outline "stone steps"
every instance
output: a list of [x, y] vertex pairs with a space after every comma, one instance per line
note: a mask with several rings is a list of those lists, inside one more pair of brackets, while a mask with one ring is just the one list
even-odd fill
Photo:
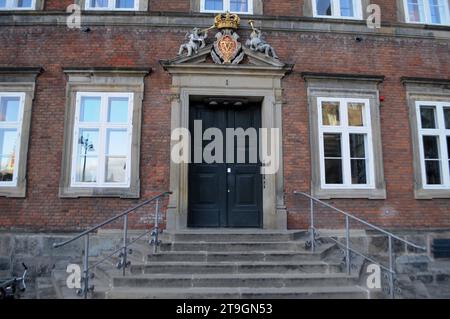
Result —
[[156, 254], [149, 254], [147, 257], [147, 262], [174, 262], [181, 261], [204, 262], [223, 262], [252, 261], [254, 262], [259, 261], [276, 262], [274, 261], [284, 262], [321, 260], [326, 251], [333, 247], [330, 244], [326, 249], [313, 253], [306, 251], [297, 252], [287, 251], [270, 251], [248, 252], [243, 251], [229, 252], [181, 252], [177, 251], [173, 252], [163, 252]]
[[150, 287], [155, 288], [203, 288], [212, 287], [235, 288], [259, 288], [263, 287], [276, 288], [327, 286], [338, 285], [356, 285], [358, 282], [358, 278], [354, 276], [349, 276], [342, 274], [270, 274], [265, 273], [261, 274], [206, 274], [190, 275], [186, 274], [178, 275], [148, 275], [125, 277], [120, 276], [112, 278], [112, 286], [115, 288], [127, 287], [138, 288]]
[[220, 232], [208, 230], [187, 231], [174, 233], [164, 233], [162, 237], [163, 241], [176, 242], [222, 242], [225, 237], [227, 242], [253, 242], [257, 243], [262, 242], [284, 242], [296, 240], [304, 238], [307, 232], [303, 231], [282, 231], [284, 232], [269, 231], [245, 230], [238, 230], [240, 231], [232, 230], [221, 230]]
[[161, 289], [157, 288], [136, 288], [132, 289], [126, 288], [120, 288], [114, 289], [105, 293], [105, 298], [110, 299], [337, 299], [368, 299], [370, 296], [369, 292], [357, 286], [331, 286], [327, 287], [313, 287], [291, 288], [188, 288], [184, 289], [176, 288], [165, 288]]
[[[316, 298], [369, 298], [368, 292], [359, 286], [359, 276], [349, 276], [342, 272], [341, 257], [335, 259], [336, 244], [323, 242], [314, 253], [305, 249], [305, 232], [269, 232], [249, 230], [194, 230], [174, 234], [166, 233], [162, 239], [163, 243], [158, 254], [152, 254], [152, 247], [144, 241], [139, 241], [132, 246], [133, 252], [129, 257], [131, 265], [126, 271], [126, 277], [115, 266], [119, 259], [116, 255], [94, 268], [95, 279], [90, 281], [96, 286], [92, 299], [108, 298], [155, 299], [161, 298], [182, 299], [222, 298], [231, 299]], [[77, 298], [74, 291], [69, 291], [61, 281], [68, 275], [61, 271], [59, 282], [59, 294], [66, 298], [70, 293], [72, 298]], [[110, 254], [111, 250], [102, 252], [95, 257], [90, 258], [91, 266]]]
[[263, 251], [305, 251], [305, 243], [300, 241], [272, 242], [221, 242], [193, 242], [175, 242], [163, 243], [161, 246], [161, 252], [178, 251], [191, 251], [195, 252], [199, 251], [214, 252], [237, 252], [246, 251], [250, 252]]
[[303, 261], [301, 262], [227, 262], [213, 263], [191, 262], [165, 262], [131, 265], [130, 270], [130, 274], [208, 274], [227, 274], [250, 273], [315, 273], [333, 273], [342, 271], [339, 263], [333, 264], [320, 261]]

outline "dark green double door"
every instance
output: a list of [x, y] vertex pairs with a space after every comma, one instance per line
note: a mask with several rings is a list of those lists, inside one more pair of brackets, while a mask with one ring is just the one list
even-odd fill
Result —
[[[227, 160], [227, 154], [230, 159], [230, 150], [227, 151], [227, 128], [234, 129], [241, 128], [245, 131], [249, 128], [254, 128], [259, 142], [259, 129], [261, 125], [261, 114], [260, 105], [251, 103], [245, 106], [235, 107], [221, 105], [209, 106], [199, 103], [193, 103], [190, 108], [190, 126], [192, 145], [191, 151], [192, 160], [189, 166], [189, 180], [188, 223], [189, 227], [237, 227], [258, 228], [262, 227], [262, 184], [261, 165], [259, 159], [258, 147], [259, 143], [250, 143], [250, 139], [246, 137], [245, 146], [239, 145], [237, 137], [234, 137], [234, 161]], [[222, 132], [223, 140], [223, 162], [217, 161], [208, 164], [203, 156], [201, 162], [195, 163], [194, 152], [203, 152], [205, 148], [215, 137], [197, 144], [197, 151], [194, 142], [201, 131], [195, 132], [194, 127], [194, 121], [202, 121], [201, 135], [210, 128], [217, 128]], [[245, 163], [238, 163], [238, 154], [245, 155]], [[258, 154], [256, 163], [251, 157], [250, 153], [254, 154]], [[212, 150], [213, 155], [217, 154]]]

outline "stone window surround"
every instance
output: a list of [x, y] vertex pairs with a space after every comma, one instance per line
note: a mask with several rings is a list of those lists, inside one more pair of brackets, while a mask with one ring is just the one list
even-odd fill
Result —
[[450, 198], [450, 191], [447, 189], [424, 189], [423, 185], [419, 143], [417, 112], [416, 111], [416, 101], [450, 101], [450, 79], [435, 79], [417, 78], [403, 77], [401, 80], [406, 89], [406, 95], [409, 112], [409, 116], [411, 131], [411, 136], [413, 155], [414, 183], [414, 188], [415, 198], [419, 200], [423, 200], [439, 198]]
[[[310, 129], [311, 159], [311, 193], [319, 199], [350, 198], [385, 199], [387, 198], [384, 175], [380, 120], [380, 106], [378, 84], [384, 80], [384, 76], [313, 73], [306, 72], [301, 75], [307, 83], [307, 87]], [[320, 167], [319, 143], [318, 128], [318, 108], [317, 101], [318, 97], [370, 99], [370, 115], [372, 123], [372, 139], [374, 159], [375, 188], [369, 189], [345, 189], [339, 188], [337, 189], [321, 188]]]
[[[99, 197], [140, 198], [140, 180], [139, 176], [140, 168], [140, 148], [142, 117], [142, 104], [144, 93], [144, 78], [151, 73], [151, 68], [64, 68], [63, 70], [67, 77], [66, 96], [66, 108], [65, 117], [63, 154], [61, 166], [61, 174], [59, 196], [63, 198]], [[73, 144], [74, 123], [76, 104], [76, 96], [77, 92], [127, 92], [134, 93], [133, 118], [133, 127], [132, 131], [130, 188], [71, 187], [71, 171]]]
[[[241, 13], [238, 15], [263, 15], [263, 0], [251, 0], [249, 1], [253, 1], [253, 12], [251, 13]], [[190, 0], [190, 4], [191, 12], [201, 12], [201, 1], [203, 0]]]
[[20, 159], [18, 165], [17, 185], [12, 187], [6, 186], [0, 188], [0, 197], [21, 198], [26, 198], [27, 176], [27, 171], [28, 149], [29, 144], [31, 120], [32, 106], [35, 94], [36, 79], [42, 71], [42, 68], [38, 67], [31, 67], [29, 68], [0, 68], [0, 91], [5, 92], [21, 92], [25, 93], [25, 97], [21, 132], [20, 151]]
[[[127, 12], [144, 11], [148, 11], [149, 5], [149, 0], [136, 0], [134, 1], [139, 1], [139, 6], [138, 10], [130, 9], [119, 9], [113, 10], [112, 11]], [[107, 9], [102, 10], [100, 9], [86, 9], [86, 1], [88, 0], [74, 0], [74, 3], [80, 6], [81, 10], [88, 11], [110, 11], [112, 10]]]

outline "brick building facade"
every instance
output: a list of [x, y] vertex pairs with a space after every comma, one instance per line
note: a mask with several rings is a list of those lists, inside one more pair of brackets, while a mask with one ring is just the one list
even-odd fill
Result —
[[[308, 222], [307, 205], [293, 195], [294, 191], [310, 192], [375, 224], [398, 229], [450, 228], [450, 179], [448, 166], [450, 155], [443, 147], [449, 143], [450, 89], [450, 21], [449, 3], [442, 1], [440, 23], [428, 23], [427, 13], [413, 24], [414, 13], [405, 8], [406, 1], [375, 0], [381, 8], [381, 28], [367, 28], [365, 8], [371, 1], [362, 0], [353, 10], [361, 10], [358, 18], [348, 19], [338, 16], [319, 16], [313, 0], [254, 0], [252, 12], [239, 13], [242, 20], [238, 32], [244, 45], [251, 32], [248, 20], [253, 19], [280, 58], [277, 66], [258, 52], [255, 56], [264, 60], [265, 76], [247, 59], [237, 66], [217, 66], [208, 71], [206, 65], [215, 66], [209, 57], [196, 69], [195, 53], [191, 60], [180, 62], [177, 53], [186, 33], [194, 27], [209, 28], [216, 14], [202, 10], [206, 4], [196, 0], [151, 0], [134, 10], [87, 10], [84, 1], [74, 1], [82, 6], [82, 29], [68, 29], [66, 8], [72, 1], [37, 0], [33, 10], [0, 10], [0, 98], [6, 92], [23, 93], [24, 116], [21, 122], [20, 151], [16, 186], [0, 185], [0, 228], [10, 230], [43, 231], [74, 231], [93, 225], [153, 195], [171, 189], [174, 193], [168, 204], [168, 228], [182, 228], [188, 225], [176, 216], [185, 214], [178, 179], [171, 163], [171, 136], [177, 107], [183, 107], [183, 88], [178, 87], [174, 78], [186, 79], [191, 69], [193, 79], [206, 78], [219, 81], [231, 79], [230, 90], [219, 94], [229, 96], [235, 91], [245, 91], [246, 79], [261, 86], [269, 95], [253, 94], [261, 104], [263, 98], [272, 99], [274, 122], [279, 117], [282, 134], [282, 174], [270, 182], [273, 200], [263, 218], [273, 218], [271, 222], [264, 220], [262, 226], [266, 228], [307, 228]], [[131, 166], [131, 186], [109, 192], [106, 186], [100, 191], [79, 191], [71, 184], [66, 151], [70, 153], [74, 119], [70, 116], [76, 92], [134, 92], [134, 108], [132, 138], [133, 150], [128, 154]], [[333, 102], [337, 97], [342, 105], [353, 99], [363, 99], [371, 122], [370, 149], [366, 164], [372, 167], [372, 184], [363, 189], [348, 187], [326, 188], [321, 182], [323, 158], [320, 154], [317, 109], [321, 98]], [[417, 107], [430, 107], [435, 113], [437, 131], [422, 132], [418, 125]], [[423, 159], [421, 137], [439, 135], [439, 153]], [[323, 217], [322, 227], [341, 227], [339, 222]], [[424, 169], [439, 163], [439, 181], [435, 174]], [[276, 83], [280, 79], [280, 87], [266, 87], [266, 82]], [[215, 85], [206, 83], [202, 96]], [[210, 30], [208, 45], [214, 41], [214, 32]], [[423, 177], [435, 180], [427, 187]]]

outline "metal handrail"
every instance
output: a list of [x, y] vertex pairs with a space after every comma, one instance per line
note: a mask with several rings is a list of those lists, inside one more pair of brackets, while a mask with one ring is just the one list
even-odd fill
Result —
[[88, 234], [93, 232], [131, 213], [140, 208], [149, 204], [154, 201], [167, 195], [171, 195], [173, 193], [171, 192], [164, 192], [152, 198], [141, 203], [136, 206], [125, 211], [124, 212], [109, 219], [96, 226], [92, 227], [91, 228], [68, 240], [60, 243], [57, 243], [53, 244], [53, 248], [57, 248], [62, 247], [79, 239], [87, 235]]
[[[159, 225], [160, 219], [159, 208], [159, 202], [161, 198], [172, 194], [172, 192], [164, 192], [133, 207], [97, 225], [86, 230], [66, 241], [59, 243], [54, 243], [52, 248], [59, 248], [67, 245], [81, 238], [85, 238], [84, 248], [83, 269], [83, 277], [81, 278], [82, 288], [78, 292], [81, 296], [82, 294], [86, 300], [88, 293], [93, 291], [94, 287], [89, 285], [89, 279], [92, 279], [94, 274], [89, 272], [94, 268], [115, 254], [120, 252], [119, 258], [121, 258], [117, 266], [118, 269], [122, 269], [124, 277], [126, 274], [126, 268], [130, 266], [130, 262], [127, 259], [129, 254], [128, 247], [147, 234], [151, 233], [151, 238], [150, 245], [154, 245], [154, 253], [157, 253], [158, 247], [162, 243], [159, 239], [159, 235], [161, 232]], [[123, 218], [123, 245], [118, 249], [93, 265], [89, 266], [89, 248], [90, 234], [105, 226], [106, 226], [120, 219]], [[130, 214], [151, 203], [155, 202], [155, 220], [153, 229], [151, 231], [147, 231], [130, 242], [128, 240], [128, 218]]]
[[[318, 203], [335, 211], [345, 216], [345, 236], [346, 242], [344, 244], [330, 237], [337, 245], [345, 247], [345, 261], [348, 275], [351, 275], [351, 252], [362, 257], [367, 260], [376, 264], [389, 273], [389, 286], [391, 298], [395, 298], [394, 287], [394, 276], [396, 273], [394, 268], [393, 251], [392, 243], [393, 239], [403, 242], [406, 245], [422, 251], [427, 251], [427, 247], [420, 246], [407, 240], [403, 239], [396, 235], [390, 232], [342, 210], [317, 198], [314, 197], [307, 193], [295, 191], [293, 195], [300, 195], [310, 199], [310, 223], [311, 249], [314, 253], [315, 247], [316, 231], [314, 213], [314, 202]], [[372, 258], [350, 247], [350, 219], [358, 222], [364, 225], [384, 234], [388, 237], [389, 263], [389, 267], [385, 266], [381, 263], [376, 261]]]
[[403, 242], [408, 245], [421, 250], [426, 250], [426, 247], [420, 246], [399, 237], [394, 234], [379, 227], [363, 220], [353, 215], [343, 211], [335, 207], [308, 194], [303, 192], [294, 192], [294, 194], [298, 195], [302, 195], [311, 199], [325, 206], [345, 215], [346, 216], [378, 231], [395, 239]]

